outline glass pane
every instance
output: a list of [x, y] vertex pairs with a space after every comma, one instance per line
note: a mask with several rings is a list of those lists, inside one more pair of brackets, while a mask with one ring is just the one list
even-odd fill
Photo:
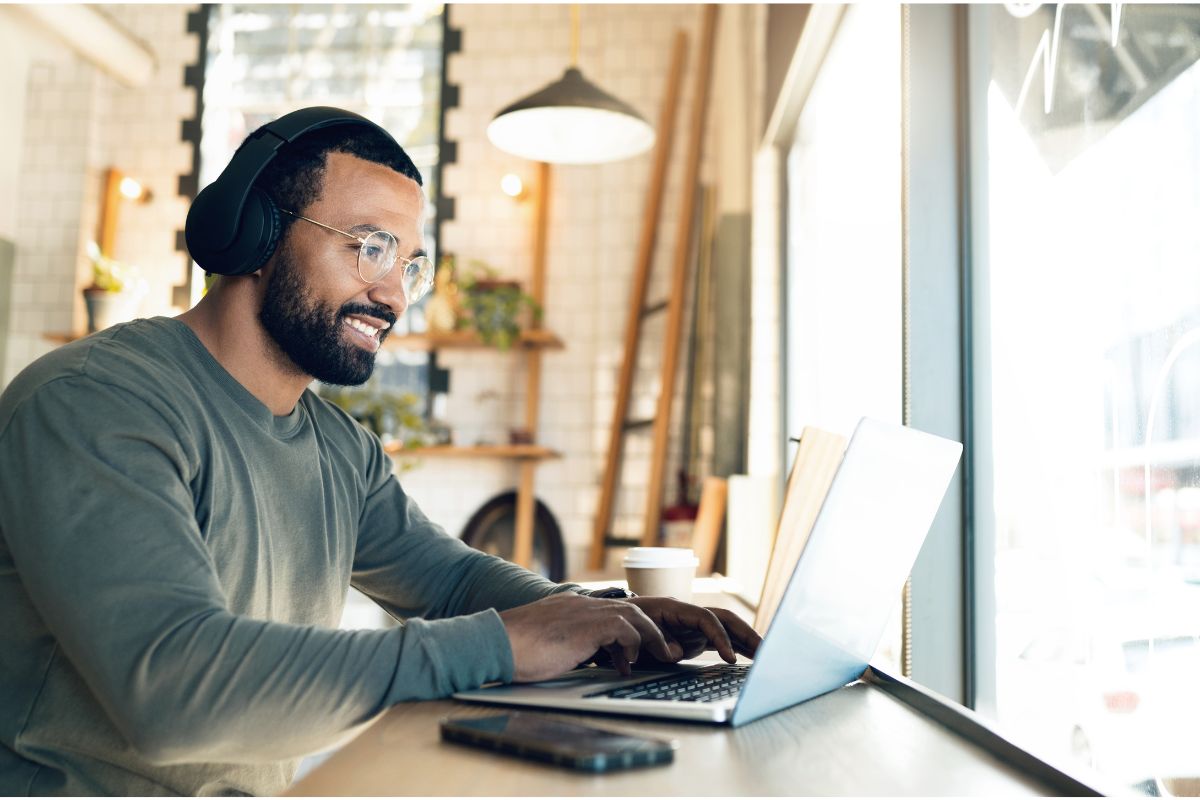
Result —
[[[436, 255], [435, 227], [438, 189], [434, 181], [437, 160], [442, 48], [442, 3], [417, 2], [400, 5], [219, 4], [211, 6], [205, 73], [201, 152], [201, 187], [215, 179], [246, 135], [261, 125], [297, 108], [315, 105], [333, 106], [358, 113], [381, 125], [400, 142], [421, 173], [427, 198], [426, 249]], [[193, 280], [198, 301], [204, 280]]]
[[[900, 182], [900, 7], [853, 5], [848, 8], [801, 113], [787, 160], [786, 432], [797, 437], [805, 426], [819, 427], [849, 437], [861, 416], [899, 423], [902, 416], [902, 327]], [[898, 612], [874, 663], [898, 671], [900, 629]]]
[[1193, 678], [1200, 655], [1200, 242], [1200, 7], [1124, 5], [1010, 6], [978, 8], [972, 24], [982, 23], [991, 55], [986, 101], [987, 162], [974, 168], [986, 176], [988, 262], [996, 547], [997, 714], [1004, 730], [1046, 756], [1091, 765], [1113, 780], [1159, 791], [1185, 789], [1200, 773], [1200, 687]]

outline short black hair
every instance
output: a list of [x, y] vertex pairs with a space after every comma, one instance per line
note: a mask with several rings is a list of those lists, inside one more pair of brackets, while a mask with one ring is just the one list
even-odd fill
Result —
[[[284, 145], [255, 181], [255, 185], [271, 197], [279, 208], [299, 213], [319, 198], [322, 191], [327, 155], [332, 152], [346, 153], [362, 159], [386, 166], [421, 185], [422, 177], [411, 159], [401, 146], [391, 138], [373, 127], [357, 124], [345, 124], [320, 128]], [[282, 235], [286, 233], [296, 218], [282, 214]]]

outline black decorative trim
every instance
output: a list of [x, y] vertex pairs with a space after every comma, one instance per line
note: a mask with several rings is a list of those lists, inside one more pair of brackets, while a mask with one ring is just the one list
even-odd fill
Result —
[[[438, 160], [434, 170], [434, 183], [437, 193], [435, 201], [437, 212], [434, 224], [434, 239], [437, 244], [437, 255], [439, 259], [449, 256], [442, 246], [442, 227], [445, 221], [454, 219], [456, 207], [455, 198], [448, 196], [444, 190], [443, 174], [445, 165], [457, 162], [458, 143], [446, 138], [446, 115], [448, 110], [459, 106], [460, 98], [459, 87], [448, 80], [449, 56], [462, 50], [462, 31], [450, 26], [450, 3], [443, 7], [442, 34], [441, 78], [438, 129]], [[449, 390], [450, 372], [438, 366], [436, 351], [430, 353], [428, 364], [428, 380], [431, 393]], [[432, 418], [432, 402], [428, 402], [426, 410], [428, 417]]]
[[441, 79], [438, 130], [438, 161], [434, 170], [434, 182], [438, 195], [436, 199], [437, 213], [435, 224], [434, 237], [440, 252], [442, 243], [441, 232], [443, 223], [454, 218], [455, 210], [454, 198], [448, 196], [444, 190], [443, 174], [445, 165], [457, 163], [458, 143], [446, 137], [446, 117], [448, 110], [459, 107], [460, 97], [459, 86], [448, 81], [448, 66], [450, 56], [462, 50], [462, 30], [450, 27], [450, 4], [446, 4], [443, 11], [442, 33], [443, 39], [441, 62]]
[[[190, 174], [179, 176], [177, 194], [192, 201], [198, 192], [201, 151], [201, 125], [204, 109], [203, 95], [211, 4], [202, 4], [187, 15], [187, 32], [196, 34], [198, 38], [197, 61], [183, 69], [183, 85], [192, 87], [195, 92], [195, 108], [193, 117], [182, 121], [180, 133], [181, 141], [192, 145], [192, 166]], [[176, 235], [176, 250], [187, 255], [185, 270], [182, 283], [172, 288], [172, 305], [185, 308], [190, 304], [192, 293], [193, 272], [191, 266], [192, 260], [186, 246], [183, 230], [177, 230]]]
[[439, 197], [436, 204], [437, 210], [437, 218], [439, 221], [443, 219], [453, 219], [456, 212], [456, 202], [454, 197]]

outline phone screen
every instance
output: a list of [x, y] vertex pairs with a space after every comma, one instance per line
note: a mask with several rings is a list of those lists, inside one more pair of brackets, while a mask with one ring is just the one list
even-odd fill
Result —
[[441, 723], [443, 738], [554, 762], [575, 768], [596, 771], [671, 762], [674, 750], [674, 743], [623, 734], [537, 715], [516, 712], [488, 717], [446, 720]]

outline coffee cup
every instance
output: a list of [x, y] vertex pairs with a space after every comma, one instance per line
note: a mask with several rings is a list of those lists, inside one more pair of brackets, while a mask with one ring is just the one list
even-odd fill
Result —
[[672, 597], [687, 602], [691, 600], [693, 579], [699, 562], [692, 549], [663, 547], [633, 547], [627, 551], [623, 563], [630, 591], [639, 596], [661, 596]]

